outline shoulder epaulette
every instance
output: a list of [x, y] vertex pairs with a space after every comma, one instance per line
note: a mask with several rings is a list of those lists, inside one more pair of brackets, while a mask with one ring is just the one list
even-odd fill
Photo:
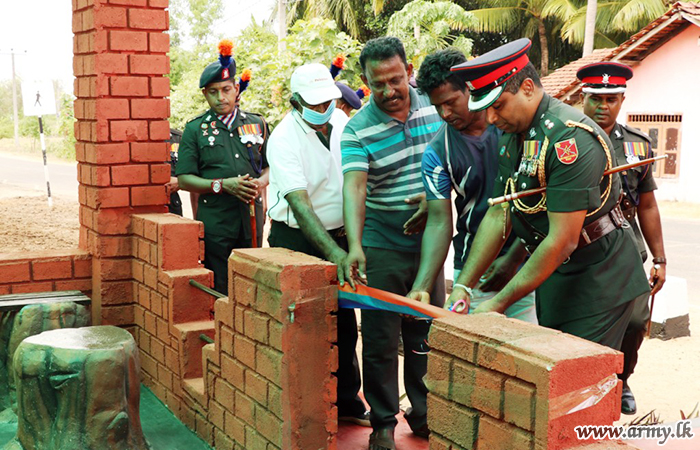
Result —
[[624, 124], [620, 124], [622, 128], [623, 128], [629, 133], [639, 137], [650, 143], [651, 143], [651, 138], [646, 134], [640, 130], [636, 128]]
[[208, 111], [205, 111], [200, 114], [194, 117], [186, 122], [188, 123], [192, 122], [204, 116], [207, 112]]

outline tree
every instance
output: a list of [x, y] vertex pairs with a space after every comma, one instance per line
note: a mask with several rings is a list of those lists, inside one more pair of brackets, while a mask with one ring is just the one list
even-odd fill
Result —
[[392, 15], [388, 24], [387, 34], [395, 36], [402, 40], [406, 49], [407, 55], [414, 65], [418, 67], [424, 58], [429, 54], [437, 50], [452, 46], [460, 50], [467, 55], [471, 55], [472, 41], [467, 38], [456, 33], [477, 25], [475, 17], [458, 5], [447, 1], [430, 2], [423, 0], [414, 0]]
[[489, 7], [476, 9], [470, 11], [478, 20], [477, 31], [506, 32], [515, 28], [522, 27], [522, 35], [527, 36], [537, 35], [541, 52], [540, 69], [540, 75], [547, 76], [549, 68], [549, 46], [548, 31], [544, 12], [549, 0], [495, 0], [486, 2]]
[[[612, 0], [602, 3], [598, 3], [597, 8], [595, 32], [595, 47], [614, 47], [640, 29], [666, 12], [667, 4], [665, 0]], [[561, 37], [568, 42], [575, 45], [583, 45], [585, 38], [587, 2], [582, 0], [550, 0], [544, 12], [546, 16], [555, 18], [563, 23], [561, 30]]]

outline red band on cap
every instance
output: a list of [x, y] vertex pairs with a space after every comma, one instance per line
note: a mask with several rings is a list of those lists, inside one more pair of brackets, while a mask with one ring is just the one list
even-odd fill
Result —
[[471, 90], [476, 90], [486, 86], [496, 81], [503, 76], [510, 72], [515, 68], [515, 73], [519, 71], [527, 65], [529, 61], [527, 54], [524, 54], [513, 61], [498, 68], [479, 78], [470, 81], [468, 85]]
[[600, 84], [617, 85], [626, 86], [627, 78], [619, 76], [610, 76], [605, 75], [601, 76], [584, 77], [582, 81], [585, 84]]

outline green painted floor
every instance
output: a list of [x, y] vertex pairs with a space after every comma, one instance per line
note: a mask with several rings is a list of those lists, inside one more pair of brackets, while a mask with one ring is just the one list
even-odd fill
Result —
[[[209, 446], [177, 419], [157, 397], [147, 388], [142, 385], [141, 390], [140, 411], [142, 427], [145, 436], [153, 450], [212, 450]], [[0, 423], [0, 448], [15, 436], [17, 423]]]

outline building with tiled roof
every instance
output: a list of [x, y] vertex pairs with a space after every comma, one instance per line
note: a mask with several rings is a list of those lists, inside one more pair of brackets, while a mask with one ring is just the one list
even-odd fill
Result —
[[542, 80], [545, 91], [549, 94], [577, 107], [580, 103], [581, 85], [576, 76], [577, 69], [587, 64], [602, 61], [614, 61], [630, 65], [634, 71], [634, 77], [628, 81], [628, 88], [617, 120], [640, 129], [651, 137], [654, 150], [657, 155], [667, 154], [667, 159], [654, 165], [654, 172], [659, 188], [657, 197], [668, 200], [700, 202], [696, 187], [694, 168], [700, 166], [700, 113], [700, 3], [677, 2], [663, 15], [649, 24], [616, 48], [600, 49], [557, 70]]

